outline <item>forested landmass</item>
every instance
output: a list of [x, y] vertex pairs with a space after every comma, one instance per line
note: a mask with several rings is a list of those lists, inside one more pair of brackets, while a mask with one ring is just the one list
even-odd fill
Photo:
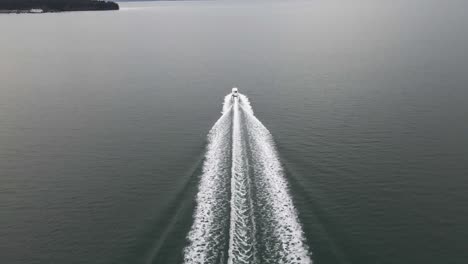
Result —
[[109, 1], [85, 0], [0, 0], [0, 12], [29, 12], [32, 10], [41, 10], [41, 12], [51, 12], [74, 11], [97, 10], [118, 10], [119, 6], [117, 3]]

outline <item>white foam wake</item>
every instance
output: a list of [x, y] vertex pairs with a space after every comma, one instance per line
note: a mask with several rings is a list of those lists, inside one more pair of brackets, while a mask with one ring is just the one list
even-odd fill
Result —
[[242, 94], [239, 94], [240, 102], [240, 106], [243, 110], [252, 115], [254, 114], [249, 100], [248, 97]]
[[222, 111], [221, 113], [223, 114], [230, 110], [233, 104], [233, 99], [232, 94], [229, 94], [225, 96], [223, 103]]
[[202, 173], [200, 180], [198, 193], [196, 199], [197, 204], [194, 215], [194, 222], [188, 236], [189, 243], [184, 252], [184, 259], [185, 263], [220, 263], [225, 257], [225, 250], [227, 241], [224, 237], [228, 226], [227, 216], [229, 213], [229, 164], [231, 157], [230, 151], [231, 141], [230, 133], [232, 124], [232, 108], [228, 108], [210, 131], [208, 137], [208, 143]]
[[256, 263], [256, 253], [255, 224], [253, 208], [252, 194], [251, 190], [252, 186], [249, 174], [249, 166], [246, 144], [241, 126], [239, 99], [235, 97], [233, 107], [232, 148], [231, 186], [231, 199], [230, 203], [231, 209], [230, 220], [230, 236], [228, 262], [229, 264], [236, 263]]
[[270, 133], [260, 121], [255, 117], [248, 98], [240, 93], [239, 98], [232, 98], [231, 94], [224, 98], [222, 117], [215, 123], [208, 136], [208, 144], [197, 196], [196, 200], [197, 204], [194, 215], [194, 221], [188, 236], [189, 243], [184, 252], [185, 263], [273, 263], [296, 264], [312, 263], [301, 226], [289, 192], [284, 173]]
[[257, 208], [260, 208], [259, 217], [259, 222], [263, 223], [261, 229], [264, 246], [264, 250], [262, 253], [262, 260], [266, 263], [312, 263], [301, 226], [291, 197], [288, 192], [287, 184], [279, 158], [275, 148], [272, 136], [268, 130], [254, 115], [249, 103], [242, 97], [242, 102], [241, 106], [245, 118], [244, 120], [247, 127], [248, 139], [252, 155], [252, 166], [254, 170], [257, 194], [256, 198]]

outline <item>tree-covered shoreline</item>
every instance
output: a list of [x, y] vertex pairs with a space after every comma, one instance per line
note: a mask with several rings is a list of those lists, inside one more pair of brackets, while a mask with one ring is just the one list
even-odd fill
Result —
[[75, 11], [100, 10], [118, 10], [119, 6], [117, 3], [109, 1], [83, 0], [0, 0], [0, 12], [7, 13], [15, 12], [19, 13], [26, 12], [31, 12], [31, 10], [40, 10], [40, 12], [52, 12]]

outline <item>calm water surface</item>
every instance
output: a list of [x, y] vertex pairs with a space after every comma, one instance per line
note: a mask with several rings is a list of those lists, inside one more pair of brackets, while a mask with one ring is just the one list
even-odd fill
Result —
[[466, 263], [468, 239], [468, 73], [468, 3], [464, 1], [372, 1], [318, 0], [257, 2], [211, 1], [123, 3], [119, 12], [85, 12], [33, 15], [0, 15], [0, 258], [2, 263], [180, 263], [191, 224], [207, 133], [220, 115], [223, 97], [236, 85], [249, 97], [256, 115], [273, 134], [314, 262], [320, 264], [343, 263]]

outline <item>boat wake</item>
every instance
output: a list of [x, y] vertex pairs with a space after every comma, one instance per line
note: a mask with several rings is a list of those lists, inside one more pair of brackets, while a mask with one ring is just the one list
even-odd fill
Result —
[[299, 220], [291, 198], [288, 192], [286, 179], [270, 133], [262, 123], [255, 117], [248, 98], [241, 94], [234, 98], [230, 94], [225, 97], [222, 114], [209, 133], [207, 149], [198, 191], [193, 225], [188, 235], [189, 244], [184, 251], [184, 263], [227, 263], [231, 264], [262, 263], [312, 263]]

